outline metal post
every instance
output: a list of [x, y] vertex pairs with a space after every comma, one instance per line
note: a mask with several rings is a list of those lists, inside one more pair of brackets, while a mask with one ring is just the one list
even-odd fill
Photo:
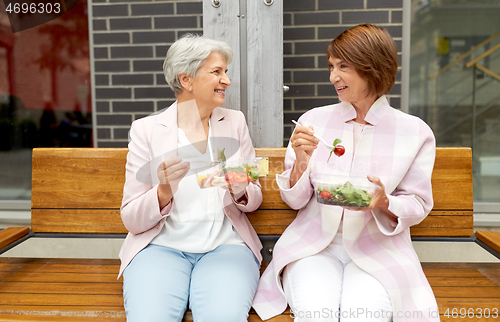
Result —
[[248, 22], [247, 13], [247, 0], [239, 0], [240, 20], [240, 61], [240, 80], [241, 84], [240, 89], [240, 109], [244, 114], [247, 118], [247, 124], [248, 122], [248, 77], [247, 73], [248, 65], [247, 30], [247, 20]]
[[283, 0], [241, 0], [237, 1], [223, 0], [204, 1], [203, 7], [204, 35], [211, 38], [225, 41], [231, 46], [234, 52], [233, 63], [228, 67], [232, 85], [228, 88], [225, 107], [242, 111], [246, 116], [251, 137], [255, 147], [281, 147], [283, 143], [283, 21]]
[[476, 67], [475, 63], [472, 70], [473, 72], [473, 76], [472, 97], [472, 110], [473, 114], [472, 119], [472, 131], [471, 142], [471, 146], [473, 157], [473, 161], [474, 163], [475, 142], [476, 122], [476, 71]]
[[401, 52], [402, 56], [401, 85], [401, 110], [409, 114], [410, 113], [409, 108], [410, 96], [409, 92], [410, 84], [410, 55], [411, 43], [410, 39], [411, 35], [411, 1], [403, 1], [403, 27], [402, 48]]
[[229, 86], [226, 92], [226, 102], [224, 107], [236, 110], [240, 110], [240, 51], [239, 2], [228, 0], [209, 0], [203, 2], [203, 33], [205, 37], [224, 41], [229, 44], [233, 51], [233, 61], [228, 67], [228, 75], [231, 81], [231, 86]]
[[283, 0], [265, 1], [252, 0], [247, 2], [247, 88], [248, 92], [247, 119], [254, 146], [259, 147], [281, 147], [283, 143], [283, 23]]

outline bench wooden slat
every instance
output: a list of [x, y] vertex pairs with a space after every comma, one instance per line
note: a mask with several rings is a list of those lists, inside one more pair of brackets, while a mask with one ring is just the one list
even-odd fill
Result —
[[[500, 303], [498, 298], [473, 298], [474, 304], [472, 308], [470, 302], [461, 298], [453, 298], [440, 298], [438, 305], [441, 314], [444, 314], [448, 308], [450, 312], [455, 308], [458, 310], [463, 309], [467, 310], [471, 308], [475, 309], [489, 309], [491, 313], [493, 313], [491, 310], [498, 307]], [[470, 319], [467, 321], [478, 321], [476, 320]], [[493, 321], [492, 316], [488, 321]]]
[[[116, 234], [125, 234], [128, 232], [121, 222], [119, 209], [112, 210], [102, 209], [33, 209], [32, 212], [35, 216], [32, 222], [32, 230], [39, 233], [58, 233], [62, 231], [67, 233]], [[472, 211], [467, 212], [468, 215], [458, 212], [433, 211], [423, 222], [411, 228], [412, 236], [417, 237], [449, 236], [464, 237], [472, 235], [471, 227], [473, 223]], [[287, 210], [262, 209], [255, 212], [247, 213], [250, 221], [259, 235], [280, 235], [295, 218], [297, 212], [291, 209]], [[59, 221], [62, 217], [69, 218], [73, 218], [73, 221], [63, 222]], [[100, 218], [100, 221], [96, 221], [95, 218]], [[37, 214], [43, 212], [43, 216]]]
[[[74, 259], [56, 258], [52, 259], [40, 258], [10, 258], [0, 257], [0, 281], [7, 282], [39, 283], [50, 282], [60, 283], [64, 282], [87, 283], [105, 283], [121, 285], [123, 279], [117, 280], [118, 270], [121, 262], [117, 259]], [[1, 293], [3, 288], [0, 288]]]
[[500, 232], [496, 231], [477, 231], [475, 234], [478, 240], [496, 252], [500, 254]]
[[47, 149], [33, 149], [32, 166], [32, 208], [120, 208], [123, 189], [126, 159], [128, 149], [124, 148], [109, 149], [101, 148], [97, 149], [91, 148], [53, 148]]
[[253, 212], [247, 214], [249, 220], [259, 236], [260, 235], [281, 235], [291, 222], [295, 219], [296, 215], [296, 211], [289, 209], [283, 210], [260, 210]]
[[0, 249], [1, 249], [11, 244], [28, 235], [30, 231], [30, 227], [10, 227], [0, 231]]
[[437, 286], [432, 288], [436, 297], [453, 297], [451, 296], [459, 297], [461, 294], [464, 299], [470, 299], [471, 297], [476, 298], [483, 297], [488, 298], [492, 297], [496, 297], [500, 298], [500, 289], [498, 286], [492, 287], [441, 287]]
[[435, 213], [427, 218], [426, 220], [419, 224], [412, 227], [413, 228], [469, 228], [473, 222], [473, 216], [441, 216]]
[[[428, 269], [423, 265], [425, 275], [429, 278], [437, 276], [441, 277], [460, 278], [481, 278], [487, 276], [490, 278], [500, 278], [500, 266], [497, 265], [495, 269], [485, 270], [481, 268], [481, 270], [477, 269], [460, 269], [459, 267], [455, 268], [451, 267], [447, 268], [443, 268], [446, 267], [445, 263], [438, 263], [443, 265], [438, 268]], [[462, 263], [456, 263], [458, 267]], [[426, 264], [433, 264], [431, 263], [423, 263]]]
[[411, 235], [414, 237], [442, 237], [446, 236], [455, 237], [467, 237], [471, 236], [471, 228], [473, 225], [473, 215], [466, 216], [458, 215], [442, 215], [444, 211], [433, 211], [423, 222], [410, 228]]
[[31, 273], [35, 272], [40, 273], [82, 273], [90, 271], [91, 272], [98, 275], [105, 274], [115, 274], [115, 281], [116, 279], [116, 267], [119, 263], [119, 260], [115, 259], [110, 259], [110, 264], [106, 264], [104, 263], [92, 265], [78, 264], [65, 264], [57, 262], [49, 262], [21, 263], [15, 264], [3, 262], [0, 262], [0, 273], [5, 272], [9, 273], [13, 272], [18, 273]]
[[21, 282], [10, 282], [4, 281], [2, 284], [2, 293], [26, 293], [61, 294], [84, 294], [88, 295], [97, 294], [116, 294], [121, 295], [123, 291], [121, 283], [100, 283], [82, 282], [78, 283], [70, 282], [52, 282], [50, 283], [34, 282], [27, 283], [23, 281]]
[[473, 210], [473, 204], [472, 169], [472, 153], [470, 148], [448, 148], [442, 147], [436, 149], [436, 159], [433, 172], [432, 179], [434, 202], [434, 209], [461, 210]]
[[5, 305], [14, 305], [12, 304], [21, 305], [58, 305], [73, 306], [80, 305], [80, 303], [85, 303], [90, 306], [96, 306], [100, 305], [107, 306], [118, 306], [124, 302], [121, 294], [93, 294], [89, 295], [75, 294], [50, 294], [44, 293], [40, 294], [32, 293], [14, 293], [16, 294], [8, 293], [3, 293], [0, 300], [0, 304]]
[[411, 236], [416, 237], [437, 238], [442, 237], [446, 237], [461, 238], [470, 237], [471, 230], [467, 228], [461, 229], [456, 229], [446, 228], [442, 229], [430, 228], [410, 228]]
[[116, 281], [118, 273], [116, 272], [112, 274], [104, 274], [82, 273], [61, 273], [57, 272], [53, 273], [21, 273], [13, 274], [10, 272], [6, 273], [4, 272], [0, 272], [0, 280], [7, 282], [44, 282], [48, 283], [55, 282], [68, 282], [88, 283], [114, 283], [111, 281], [115, 280], [116, 284], [120, 286], [120, 281]]
[[[13, 274], [12, 272], [0, 272], [0, 276], [2, 283], [15, 282], [23, 283], [27, 282], [32, 283], [90, 283], [122, 285], [122, 279], [117, 280], [117, 275], [116, 266], [112, 266], [115, 271], [111, 273], [105, 273], [93, 272], [89, 270], [85, 271], [81, 268], [79, 272], [72, 273], [52, 271], [54, 272], [21, 272]], [[78, 270], [76, 266], [74, 270]], [[51, 267], [49, 264], [49, 270]]]
[[124, 234], [128, 233], [121, 220], [119, 208], [111, 209], [98, 209], [94, 208], [86, 209], [67, 209], [63, 208], [53, 209], [37, 209], [33, 208], [31, 212], [32, 216], [31, 226], [33, 231], [39, 233], [71, 233], [75, 234], [79, 233], [98, 234]]
[[[102, 315], [108, 315], [121, 316], [125, 317], [125, 313], [122, 306], [106, 306], [102, 305], [96, 306], [67, 306], [59, 305], [51, 306], [49, 305], [45, 306], [29, 305], [31, 306], [21, 305], [13, 305], [8, 307], [15, 311], [23, 311], [21, 310], [37, 311], [41, 313], [50, 312], [55, 312], [59, 311], [60, 315], [63, 312], [82, 312], [87, 311], [91, 313], [94, 312], [98, 313]], [[7, 307], [3, 305], [0, 305], [0, 314], [5, 313]]]
[[[471, 235], [471, 230], [470, 228], [473, 224], [473, 219], [472, 212], [467, 216], [452, 214], [442, 211], [433, 211], [425, 221], [411, 228], [411, 234], [415, 237], [450, 236], [459, 237], [467, 237]], [[261, 210], [254, 212], [248, 214], [248, 218], [259, 235], [280, 235], [295, 218], [296, 212], [291, 210]]]
[[486, 287], [498, 286], [495, 282], [489, 279], [482, 278], [464, 277], [452, 276], [444, 277], [441, 276], [437, 277], [427, 277], [431, 284], [435, 286], [440, 286], [438, 287], [444, 286], [448, 287], [449, 286], [464, 286], [468, 287], [471, 286]]

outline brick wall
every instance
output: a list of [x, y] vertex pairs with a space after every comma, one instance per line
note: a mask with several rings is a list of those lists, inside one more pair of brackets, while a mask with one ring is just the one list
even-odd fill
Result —
[[[175, 97], [163, 78], [162, 65], [168, 46], [186, 32], [202, 33], [202, 1], [159, 1], [93, 0], [94, 55], [96, 116], [97, 120], [97, 141], [99, 147], [118, 147], [127, 145], [129, 127], [132, 121], [168, 106], [174, 101]], [[360, 23], [373, 23], [387, 28], [396, 41], [401, 52], [402, 22], [402, 0], [283, 0], [284, 20], [284, 60], [284, 84], [290, 86], [290, 91], [284, 95], [284, 145], [287, 145], [293, 127], [291, 121], [311, 108], [337, 102], [337, 98], [329, 77], [324, 53], [330, 41], [342, 31]], [[393, 107], [400, 108], [400, 72], [396, 84], [388, 97]]]
[[[301, 0], [283, 0], [284, 22], [283, 38], [284, 42], [284, 84], [290, 87], [289, 92], [284, 94], [284, 146], [288, 145], [288, 140], [294, 127], [290, 120], [297, 120], [303, 113], [312, 108], [338, 102], [334, 88], [330, 82], [325, 53], [327, 46], [341, 32], [360, 23], [372, 23], [386, 28], [394, 38], [398, 47], [399, 54], [401, 54], [402, 20], [402, 12], [403, 0]], [[401, 90], [400, 83], [401, 72], [398, 72], [396, 83], [388, 97], [392, 106], [400, 109]]]
[[202, 1], [161, 1], [93, 0], [93, 46], [95, 78], [95, 93], [97, 128], [97, 143], [99, 147], [127, 147], [129, 129], [132, 121], [167, 107], [176, 99], [166, 82], [162, 72], [163, 61], [169, 46], [182, 35], [188, 32], [202, 34]]

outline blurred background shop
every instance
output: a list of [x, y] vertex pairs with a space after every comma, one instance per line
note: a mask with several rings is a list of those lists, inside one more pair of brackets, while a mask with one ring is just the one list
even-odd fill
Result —
[[25, 201], [30, 199], [31, 179], [31, 149], [35, 147], [92, 147], [92, 114], [90, 88], [89, 36], [88, 31], [87, 2], [83, 0], [67, 13], [56, 19], [36, 27], [13, 33], [4, 6], [0, 11], [0, 200], [9, 201]]

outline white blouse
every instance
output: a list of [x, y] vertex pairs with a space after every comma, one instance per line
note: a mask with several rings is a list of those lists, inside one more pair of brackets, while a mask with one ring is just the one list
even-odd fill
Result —
[[[203, 253], [208, 252], [221, 245], [228, 244], [238, 244], [245, 245], [242, 239], [233, 227], [229, 219], [225, 214], [217, 189], [221, 188], [209, 188], [201, 189], [197, 183], [196, 170], [211, 165], [210, 150], [209, 144], [204, 155], [192, 145], [182, 129], [178, 128], [178, 157], [182, 159], [190, 159], [190, 172], [180, 181], [178, 189], [173, 198], [173, 209], [161, 231], [151, 242], [152, 244], [164, 246], [191, 253]], [[209, 137], [212, 135], [210, 126]]]

